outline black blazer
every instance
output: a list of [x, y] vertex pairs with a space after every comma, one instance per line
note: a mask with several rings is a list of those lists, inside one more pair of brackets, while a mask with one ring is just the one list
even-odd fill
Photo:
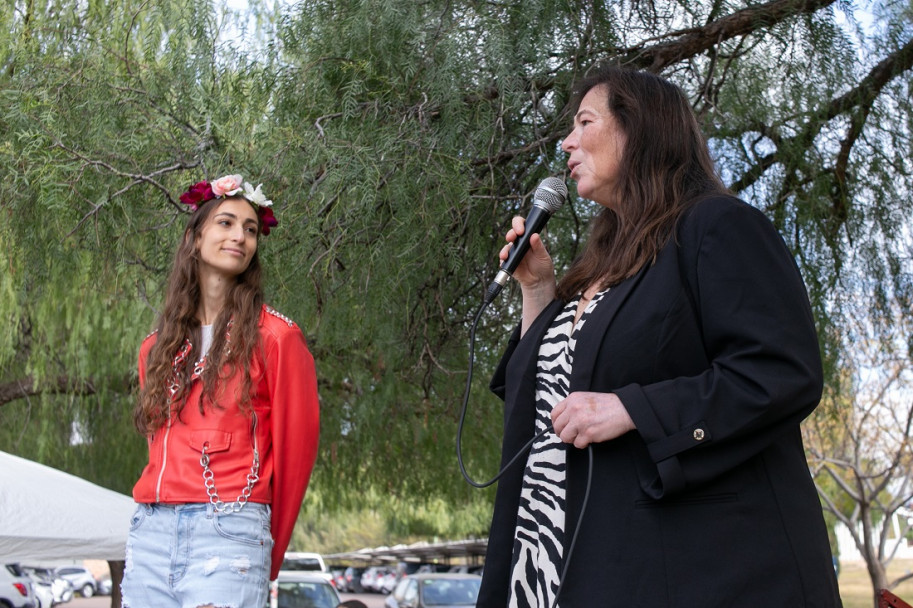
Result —
[[[593, 447], [592, 486], [559, 601], [560, 607], [731, 608], [833, 607], [841, 605], [821, 507], [806, 463], [799, 424], [819, 403], [823, 382], [818, 342], [805, 288], [792, 257], [775, 228], [761, 212], [734, 198], [720, 195], [697, 202], [680, 220], [675, 238], [661, 252], [654, 263], [612, 289], [592, 314], [577, 342], [569, 390], [613, 392], [621, 398], [638, 430]], [[555, 301], [535, 321], [521, 340], [515, 331], [491, 386], [505, 400], [502, 466], [534, 435], [536, 359], [541, 338], [564, 303]], [[523, 466], [515, 466], [499, 481], [478, 608], [506, 607], [511, 558]], [[587, 450], [568, 450], [566, 548], [578, 525], [589, 468]]]

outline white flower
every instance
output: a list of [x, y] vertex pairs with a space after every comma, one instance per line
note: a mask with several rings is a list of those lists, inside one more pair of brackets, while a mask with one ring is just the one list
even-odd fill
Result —
[[249, 182], [243, 182], [244, 193], [244, 197], [252, 203], [262, 207], [267, 207], [272, 206], [272, 201], [267, 199], [261, 190], [263, 184], [259, 184], [255, 189]]

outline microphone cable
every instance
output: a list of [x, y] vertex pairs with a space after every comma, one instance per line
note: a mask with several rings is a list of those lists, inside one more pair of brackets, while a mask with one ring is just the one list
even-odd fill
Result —
[[[463, 462], [461, 445], [463, 428], [468, 405], [473, 373], [476, 330], [482, 315], [492, 300], [493, 294], [485, 298], [474, 319], [470, 329], [469, 359], [467, 377], [458, 425], [456, 443], [457, 458], [461, 474], [468, 484], [479, 489], [488, 487], [497, 481], [525, 454], [529, 451], [534, 442], [549, 432], [554, 432], [550, 425], [530, 439], [493, 478], [484, 482], [478, 482], [471, 478], [466, 470]], [[553, 602], [551, 608], [556, 608], [580, 530], [589, 500], [594, 466], [593, 447], [590, 443], [587, 447], [588, 455], [588, 470], [584, 496], [574, 533], [567, 551]], [[565, 477], [565, 492], [567, 487]]]

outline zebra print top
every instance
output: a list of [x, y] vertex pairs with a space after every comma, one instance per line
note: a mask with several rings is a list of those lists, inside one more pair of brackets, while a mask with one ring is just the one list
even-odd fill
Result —
[[[552, 608], [559, 586], [564, 551], [566, 453], [567, 446], [553, 433], [547, 433], [532, 444], [523, 477], [514, 543], [508, 606], [512, 608]], [[567, 303], [555, 319], [543, 338], [538, 352], [536, 386], [536, 434], [551, 427], [551, 410], [569, 394], [569, 382], [577, 338], [587, 318], [606, 292], [597, 293], [586, 308], [575, 326], [574, 320], [580, 300], [579, 295]]]

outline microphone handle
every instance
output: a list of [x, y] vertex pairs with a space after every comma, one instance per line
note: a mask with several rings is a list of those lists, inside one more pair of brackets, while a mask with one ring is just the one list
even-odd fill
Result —
[[531, 235], [540, 233], [552, 215], [548, 209], [535, 203], [526, 219], [524, 234], [512, 244], [507, 258], [502, 264], [495, 278], [489, 286], [484, 300], [486, 304], [493, 300], [506, 284], [530, 247]]

